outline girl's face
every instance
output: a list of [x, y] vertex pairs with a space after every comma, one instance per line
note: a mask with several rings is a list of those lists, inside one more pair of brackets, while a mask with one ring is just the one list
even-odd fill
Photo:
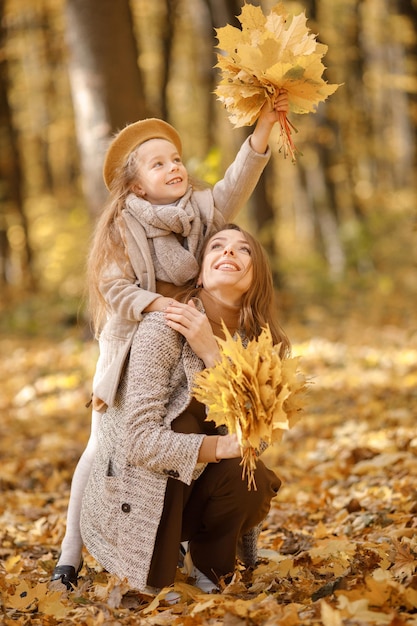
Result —
[[138, 175], [137, 181], [132, 187], [133, 192], [155, 205], [171, 204], [175, 202], [186, 193], [188, 186], [188, 173], [174, 144], [164, 139], [150, 139], [137, 148]]
[[220, 300], [235, 305], [240, 305], [243, 296], [251, 286], [253, 278], [253, 267], [251, 255], [251, 249], [245, 237], [239, 230], [222, 230], [210, 239], [206, 247], [198, 282]]

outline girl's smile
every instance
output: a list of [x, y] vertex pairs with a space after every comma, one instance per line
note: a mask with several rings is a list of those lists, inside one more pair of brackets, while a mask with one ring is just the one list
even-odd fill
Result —
[[132, 186], [132, 191], [154, 205], [173, 204], [186, 193], [188, 186], [188, 173], [174, 144], [165, 139], [151, 139], [142, 144], [137, 148], [138, 162], [138, 182]]

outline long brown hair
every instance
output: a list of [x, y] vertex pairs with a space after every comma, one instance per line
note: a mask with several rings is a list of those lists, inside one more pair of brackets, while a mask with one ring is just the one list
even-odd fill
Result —
[[125, 164], [115, 177], [112, 183], [109, 196], [103, 211], [96, 224], [87, 261], [87, 284], [90, 315], [95, 333], [98, 334], [103, 325], [109, 309], [100, 290], [100, 285], [107, 271], [112, 264], [116, 264], [123, 268], [127, 262], [127, 256], [124, 233], [124, 222], [122, 218], [122, 212], [125, 206], [126, 199], [131, 190], [133, 184], [137, 179], [138, 173], [137, 152], [135, 148], [130, 154]]
[[[262, 245], [250, 233], [233, 223], [229, 223], [219, 228], [217, 232], [228, 230], [236, 230], [240, 232], [250, 245], [253, 273], [252, 285], [244, 295], [241, 307], [239, 328], [242, 334], [251, 340], [259, 336], [263, 329], [268, 323], [274, 344], [281, 344], [280, 354], [282, 358], [289, 356], [291, 348], [289, 339], [279, 323], [277, 317], [277, 309], [276, 298], [271, 268], [267, 254]], [[210, 240], [216, 233], [212, 233], [207, 239], [201, 253], [200, 264], [204, 257], [205, 251]], [[188, 290], [187, 295], [184, 291], [182, 299], [185, 299], [194, 293], [196, 288]]]

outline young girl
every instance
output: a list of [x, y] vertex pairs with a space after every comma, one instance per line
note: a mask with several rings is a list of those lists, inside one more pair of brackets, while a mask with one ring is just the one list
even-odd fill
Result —
[[97, 445], [97, 430], [101, 415], [109, 407], [113, 406], [120, 379], [136, 329], [144, 313], [163, 310], [172, 300], [179, 287], [198, 274], [198, 258], [205, 238], [227, 221], [232, 220], [251, 195], [270, 157], [268, 139], [280, 112], [288, 112], [288, 95], [284, 92], [278, 95], [272, 109], [267, 102], [262, 111], [252, 135], [246, 139], [222, 180], [209, 189], [194, 188], [189, 182], [187, 171], [181, 159], [182, 151], [181, 140], [176, 130], [164, 121], [152, 118], [139, 121], [126, 127], [111, 142], [105, 158], [103, 173], [105, 182], [110, 193], [108, 202], [98, 222], [89, 256], [88, 279], [92, 320], [99, 339], [100, 354], [93, 383], [93, 406], [90, 438], [74, 472], [67, 515], [67, 525], [59, 559], [50, 580], [59, 580], [70, 590], [76, 583], [81, 564], [82, 542], [79, 525], [81, 501]]
[[[220, 435], [214, 423], [206, 419], [205, 407], [191, 396], [194, 377], [205, 365], [183, 337], [192, 336], [196, 326], [205, 346], [210, 346], [208, 360], [219, 358], [215, 337], [223, 320], [231, 334], [239, 333], [244, 341], [256, 338], [268, 322], [275, 344], [281, 344], [282, 359], [289, 355], [289, 342], [275, 321], [273, 282], [267, 258], [259, 243], [245, 231], [231, 224], [224, 227], [210, 238], [204, 250], [201, 271], [188, 290], [163, 312], [148, 313], [137, 327], [113, 407], [108, 409], [99, 427], [99, 443], [83, 500], [81, 515], [81, 531], [87, 549], [107, 571], [127, 581], [132, 588], [153, 595], [175, 582], [180, 542], [189, 541], [184, 567], [197, 586], [207, 593], [216, 592], [220, 579], [233, 575], [239, 539], [259, 525], [268, 513], [271, 500], [278, 492], [281, 480], [258, 459], [255, 473], [257, 490], [249, 490], [242, 475], [240, 446], [236, 434]], [[170, 603], [180, 598], [175, 590], [164, 590]], [[196, 305], [187, 304], [192, 297]]]

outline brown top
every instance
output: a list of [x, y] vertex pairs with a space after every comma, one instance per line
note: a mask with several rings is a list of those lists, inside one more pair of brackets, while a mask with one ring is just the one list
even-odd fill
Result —
[[[235, 333], [238, 327], [240, 312], [240, 306], [227, 305], [220, 301], [203, 288], [199, 291], [198, 295], [204, 307], [205, 312], [212, 328], [214, 335], [224, 338], [221, 322], [222, 319], [231, 334]], [[213, 435], [204, 438], [201, 445], [198, 457], [199, 463], [217, 462], [216, 452], [217, 442], [219, 435], [215, 436], [216, 431], [213, 432], [213, 423], [205, 421], [205, 410], [203, 405], [193, 398], [189, 406], [183, 415], [189, 415], [190, 413], [199, 421], [201, 430], [198, 429], [194, 432], [204, 432], [208, 435]], [[180, 428], [179, 423], [181, 416], [173, 422], [172, 427], [176, 424], [176, 428]]]
[[235, 333], [238, 328], [240, 313], [240, 306], [226, 305], [202, 288], [199, 295], [204, 307], [206, 315], [210, 322], [214, 335], [224, 339], [224, 335], [221, 324], [221, 320], [223, 320], [227, 328], [232, 335]]

